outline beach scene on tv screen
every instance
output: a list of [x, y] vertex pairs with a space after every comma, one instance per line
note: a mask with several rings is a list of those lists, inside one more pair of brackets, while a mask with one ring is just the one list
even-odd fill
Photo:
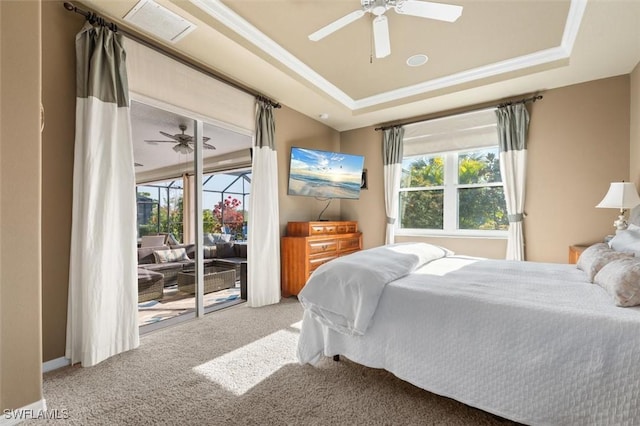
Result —
[[362, 156], [299, 148], [292, 148], [289, 181], [289, 194], [294, 195], [312, 196], [320, 198], [359, 198], [364, 158]]

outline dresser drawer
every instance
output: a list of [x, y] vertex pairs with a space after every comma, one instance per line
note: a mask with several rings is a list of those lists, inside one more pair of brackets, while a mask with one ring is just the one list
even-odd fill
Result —
[[323, 256], [311, 258], [309, 258], [309, 273], [313, 272], [316, 269], [323, 264], [328, 262], [336, 258], [336, 254], [331, 256]]
[[311, 225], [310, 230], [310, 235], [320, 235], [335, 234], [336, 232], [336, 226], [334, 225]]
[[336, 227], [336, 233], [339, 234], [344, 234], [353, 233], [357, 232], [357, 225], [353, 223], [348, 223], [350, 224], [346, 224], [338, 225]]
[[329, 253], [336, 252], [338, 248], [338, 242], [335, 240], [324, 240], [320, 241], [309, 241], [308, 245], [309, 249], [309, 255], [312, 255], [324, 253]]
[[351, 251], [360, 249], [360, 238], [358, 237], [354, 237], [352, 238], [348, 238], [340, 239], [339, 241], [339, 245], [338, 250], [342, 252], [343, 251]]

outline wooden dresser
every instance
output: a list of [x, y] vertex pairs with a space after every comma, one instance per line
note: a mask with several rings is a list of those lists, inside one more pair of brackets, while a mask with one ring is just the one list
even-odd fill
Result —
[[362, 249], [362, 234], [358, 230], [357, 221], [319, 221], [315, 222], [289, 222], [287, 226], [287, 236], [281, 238], [281, 282], [283, 297], [297, 295], [303, 287], [311, 274], [317, 267], [333, 259]]

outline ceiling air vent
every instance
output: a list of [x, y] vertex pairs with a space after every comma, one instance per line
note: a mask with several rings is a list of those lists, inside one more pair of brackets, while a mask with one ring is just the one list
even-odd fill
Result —
[[141, 0], [127, 14], [123, 19], [146, 31], [172, 43], [176, 42], [195, 29], [196, 25], [183, 18], [177, 14], [151, 0]]

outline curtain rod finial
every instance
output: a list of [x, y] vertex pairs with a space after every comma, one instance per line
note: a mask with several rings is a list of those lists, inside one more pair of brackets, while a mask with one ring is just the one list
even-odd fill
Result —
[[66, 9], [70, 11], [74, 11], [75, 10], [75, 6], [72, 3], [68, 2], [64, 2], [64, 4], [63, 4], [65, 8]]

